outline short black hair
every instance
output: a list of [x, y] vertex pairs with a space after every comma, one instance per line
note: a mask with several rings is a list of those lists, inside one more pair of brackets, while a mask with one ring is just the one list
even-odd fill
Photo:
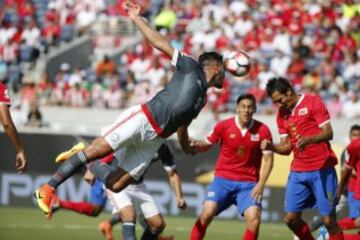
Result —
[[350, 133], [357, 130], [360, 130], [360, 125], [357, 124], [353, 124], [355, 125], [352, 125], [350, 129]]
[[269, 80], [266, 86], [266, 90], [269, 97], [271, 97], [274, 92], [277, 91], [283, 94], [285, 94], [289, 89], [293, 92], [295, 92], [293, 88], [287, 79], [283, 77], [274, 77]]
[[256, 109], [256, 99], [254, 95], [249, 93], [245, 93], [247, 94], [242, 94], [237, 98], [236, 103], [237, 104], [239, 104], [239, 102], [245, 99], [249, 99], [249, 100], [253, 101], [253, 102], [255, 106]]
[[204, 52], [199, 56], [198, 61], [199, 63], [202, 67], [206, 65], [208, 61], [216, 61], [221, 64], [223, 63], [223, 56], [219, 54], [216, 52]]

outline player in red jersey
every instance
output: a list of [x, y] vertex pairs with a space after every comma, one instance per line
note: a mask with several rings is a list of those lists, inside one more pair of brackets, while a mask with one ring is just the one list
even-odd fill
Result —
[[20, 173], [21, 173], [25, 170], [27, 161], [26, 158], [23, 145], [16, 128], [12, 120], [9, 109], [10, 105], [10, 100], [7, 87], [2, 83], [0, 83], [0, 120], [2, 124], [6, 134], [14, 146], [16, 150], [16, 157], [15, 164], [16, 170]]
[[[350, 178], [352, 178], [353, 172], [355, 169], [356, 177], [353, 186], [349, 185], [349, 190], [348, 199], [350, 207], [349, 212], [349, 218], [340, 219], [339, 224], [342, 229], [349, 229], [360, 228], [360, 180], [359, 176], [360, 166], [360, 136], [351, 141], [346, 150], [346, 154], [345, 165], [342, 170], [341, 177], [337, 193], [337, 197], [340, 198], [344, 190], [346, 185], [349, 181]], [[344, 235], [347, 237], [344, 239], [360, 239], [360, 235]]]
[[302, 94], [298, 95], [288, 81], [284, 78], [271, 78], [267, 84], [267, 92], [272, 101], [280, 107], [277, 117], [277, 123], [281, 139], [280, 143], [275, 145], [270, 142], [263, 141], [262, 146], [262, 150], [269, 150], [284, 155], [288, 155], [293, 151], [294, 157], [291, 166], [291, 171], [288, 180], [285, 197], [285, 221], [289, 228], [301, 239], [314, 239], [310, 232], [308, 225], [301, 219], [303, 209], [316, 207], [319, 211], [323, 222], [329, 233], [330, 240], [343, 239], [343, 234], [336, 221], [335, 208], [335, 197], [337, 186], [337, 179], [334, 167], [337, 163], [337, 158], [332, 150], [329, 141], [333, 138], [333, 133], [328, 112], [320, 97], [314, 95]]
[[[202, 212], [199, 218], [193, 227], [191, 235], [191, 240], [203, 239], [207, 228], [215, 216], [225, 210], [233, 204], [237, 206], [239, 211], [245, 218], [247, 228], [242, 239], [250, 240], [257, 239], [260, 224], [261, 208], [261, 199], [265, 184], [272, 169], [273, 163], [273, 155], [271, 151], [262, 151], [260, 147], [262, 140], [272, 141], [270, 129], [264, 124], [254, 119], [253, 116], [256, 110], [256, 101], [254, 96], [250, 94], [243, 94], [237, 99], [236, 116], [222, 121], [218, 123], [204, 141], [195, 141], [192, 143], [196, 148], [197, 152], [203, 152], [209, 150], [215, 143], [220, 143], [220, 152], [215, 169], [215, 178], [208, 189]], [[260, 173], [261, 161], [263, 158], [265, 165], [261, 175]]]
[[[347, 229], [352, 226], [353, 219], [360, 215], [357, 212], [353, 199], [353, 194], [355, 190], [356, 186], [356, 173], [354, 170], [342, 194], [336, 207], [336, 214], [338, 219], [342, 218], [338, 222], [339, 226], [343, 229]], [[323, 236], [327, 234], [327, 230], [323, 227], [322, 221], [319, 216], [315, 216], [309, 224], [310, 229], [312, 232], [320, 228], [319, 232], [320, 236], [323, 235]], [[350, 142], [355, 139], [360, 137], [360, 125], [354, 125], [351, 126], [349, 133]], [[344, 168], [346, 159], [349, 157], [345, 148], [342, 153], [340, 159], [340, 163], [341, 169]], [[347, 210], [349, 210], [348, 218], [343, 218], [347, 215]]]

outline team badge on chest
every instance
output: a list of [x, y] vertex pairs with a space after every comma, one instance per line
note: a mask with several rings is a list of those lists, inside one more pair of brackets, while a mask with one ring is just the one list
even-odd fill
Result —
[[245, 147], [240, 145], [238, 148], [237, 153], [237, 155], [241, 157], [244, 156], [245, 151]]

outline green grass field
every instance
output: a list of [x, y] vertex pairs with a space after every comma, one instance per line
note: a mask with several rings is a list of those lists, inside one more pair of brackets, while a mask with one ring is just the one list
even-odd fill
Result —
[[[96, 218], [91, 218], [67, 211], [58, 212], [50, 221], [44, 218], [40, 212], [34, 208], [10, 208], [0, 207], [0, 240], [66, 240], [70, 239], [99, 240], [103, 239], [102, 235], [97, 228], [98, 223], [102, 220], [108, 218], [109, 214], [105, 213]], [[242, 221], [228, 220], [215, 220], [212, 224], [207, 233], [206, 239], [213, 240], [229, 240], [242, 239], [242, 235], [245, 226]], [[195, 221], [195, 218], [177, 217], [165, 217], [167, 223], [167, 227], [165, 231], [165, 235], [174, 235], [176, 240], [184, 240], [189, 239], [189, 235], [192, 225]], [[290, 232], [284, 224], [262, 224], [259, 239], [273, 240], [292, 239]], [[119, 226], [114, 229], [114, 236], [120, 240], [120, 228]], [[139, 238], [141, 233], [141, 227], [137, 227], [137, 231]]]

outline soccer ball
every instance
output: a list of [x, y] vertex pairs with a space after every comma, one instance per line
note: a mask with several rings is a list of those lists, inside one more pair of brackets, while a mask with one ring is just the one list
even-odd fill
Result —
[[235, 51], [231, 52], [226, 56], [224, 61], [225, 65], [225, 69], [233, 75], [239, 77], [247, 75], [250, 71], [251, 67], [251, 62], [250, 58], [247, 53], [244, 53], [246, 52], [239, 50], [241, 51]]

